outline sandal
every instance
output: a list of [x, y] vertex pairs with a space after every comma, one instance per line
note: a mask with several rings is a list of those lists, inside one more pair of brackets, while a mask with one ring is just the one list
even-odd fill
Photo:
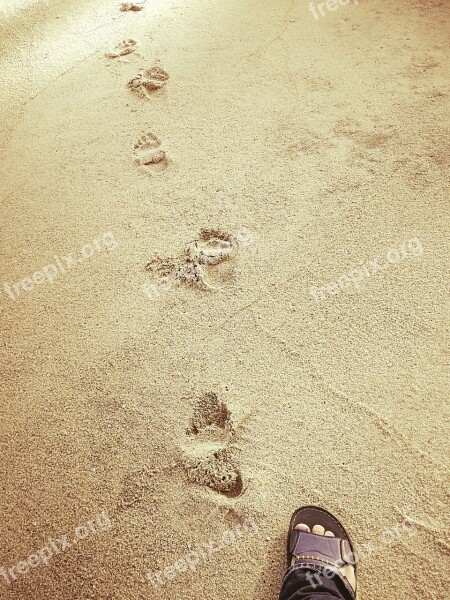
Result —
[[[356, 592], [340, 569], [343, 565], [353, 565], [356, 577], [356, 563], [353, 549], [350, 538], [342, 525], [326, 510], [313, 506], [306, 506], [296, 510], [292, 516], [289, 529], [287, 549], [288, 559], [288, 567], [292, 565], [292, 560], [295, 556], [295, 567], [309, 569], [321, 573], [325, 570], [336, 575], [351, 594], [352, 599], [356, 597]], [[306, 524], [312, 531], [313, 525], [320, 525], [333, 533], [335, 538], [294, 529], [300, 523]]]

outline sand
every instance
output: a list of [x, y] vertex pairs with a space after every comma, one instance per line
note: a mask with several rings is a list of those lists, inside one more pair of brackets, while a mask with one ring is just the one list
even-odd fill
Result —
[[448, 226], [448, 5], [440, 0], [349, 2], [315, 19], [305, 0], [148, 0], [139, 9], [121, 10], [121, 1], [0, 2], [1, 87], [0, 106], [2, 238], [1, 291], [2, 344], [0, 544], [0, 596], [9, 599], [129, 599], [166, 598], [263, 600], [276, 599], [286, 563], [285, 536], [291, 512], [301, 505], [318, 504], [332, 511], [348, 529], [359, 552], [359, 599], [446, 598], [448, 430], [446, 237]]

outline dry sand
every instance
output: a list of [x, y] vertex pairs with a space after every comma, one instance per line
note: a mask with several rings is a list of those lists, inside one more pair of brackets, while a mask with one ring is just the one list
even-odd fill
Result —
[[[24, 599], [276, 599], [284, 569], [286, 528], [291, 512], [302, 504], [319, 504], [334, 512], [348, 528], [357, 546], [372, 544], [359, 563], [359, 599], [447, 598], [448, 530], [446, 464], [449, 455], [445, 339], [448, 134], [448, 4], [440, 0], [362, 1], [340, 7], [315, 21], [305, 0], [148, 0], [142, 10], [120, 10], [120, 2], [96, 1], [1, 2], [0, 20], [1, 65], [0, 116], [3, 225], [1, 279], [13, 292], [1, 289], [2, 345], [0, 567], [14, 569], [9, 585], [0, 573], [0, 597]], [[224, 531], [246, 522], [255, 524], [189, 572], [166, 570], [165, 585], [152, 585], [145, 575], [169, 567], [198, 544], [220, 543]], [[13, 567], [64, 534], [72, 541], [76, 527], [94, 521], [82, 542], [53, 554], [47, 565]], [[329, 285], [354, 269], [358, 290], [346, 278], [316, 301], [309, 287]], [[87, 257], [62, 274], [57, 261], [72, 253], [78, 262], [81, 247]], [[415, 519], [416, 536], [404, 527], [390, 534], [406, 515]], [[367, 277], [370, 261], [384, 258], [385, 268]]]

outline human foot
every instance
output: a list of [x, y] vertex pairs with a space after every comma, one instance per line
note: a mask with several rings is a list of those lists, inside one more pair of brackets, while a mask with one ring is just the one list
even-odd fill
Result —
[[329, 512], [319, 507], [313, 506], [304, 506], [295, 511], [291, 518], [288, 537], [288, 565], [301, 569], [307, 570], [310, 576], [320, 584], [323, 578], [328, 579], [337, 578], [347, 589], [351, 597], [355, 599], [356, 583], [356, 563], [353, 548], [349, 535], [339, 521]]
[[[301, 524], [296, 525], [294, 529], [306, 532], [311, 532], [314, 534], [329, 537], [335, 537], [334, 533], [330, 530], [326, 530], [322, 525], [318, 524], [314, 525], [311, 531], [310, 527], [304, 523], [299, 523]], [[339, 568], [340, 572], [346, 577], [352, 588], [355, 592], [356, 586], [356, 581], [354, 565], [346, 564]], [[291, 564], [294, 564], [297, 560], [295, 556], [293, 556]]]

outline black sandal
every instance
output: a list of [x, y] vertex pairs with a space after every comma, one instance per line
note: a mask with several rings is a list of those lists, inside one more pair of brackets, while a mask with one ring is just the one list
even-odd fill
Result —
[[[292, 516], [289, 529], [287, 551], [289, 568], [295, 556], [295, 567], [312, 570], [319, 573], [326, 569], [330, 572], [334, 572], [350, 593], [352, 598], [356, 598], [356, 593], [345, 576], [341, 573], [340, 568], [345, 565], [352, 565], [355, 569], [355, 579], [356, 577], [356, 563], [353, 549], [350, 538], [342, 525], [327, 511], [321, 508], [313, 506], [307, 506], [297, 509]], [[305, 523], [312, 531], [313, 525], [320, 525], [333, 533], [335, 538], [294, 529], [299, 523]]]

